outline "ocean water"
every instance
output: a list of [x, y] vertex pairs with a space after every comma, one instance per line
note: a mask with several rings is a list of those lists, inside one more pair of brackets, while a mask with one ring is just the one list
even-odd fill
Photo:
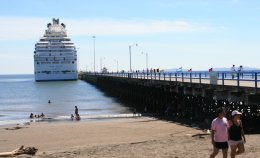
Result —
[[[70, 114], [74, 114], [74, 107], [78, 106], [79, 110], [79, 114], [84, 118], [94, 118], [100, 116], [105, 116], [107, 117], [111, 115], [118, 116], [124, 114], [129, 113], [129, 109], [121, 104], [117, 102], [113, 98], [103, 95], [105, 94], [93, 86], [85, 82], [80, 80], [76, 81], [65, 81], [43, 82], [34, 82], [34, 75], [0, 75], [0, 125], [19, 123], [26, 122], [30, 121], [29, 117], [30, 113], [36, 114], [37, 115], [43, 112], [48, 118], [59, 119], [61, 118], [66, 119], [70, 119]], [[48, 100], [52, 100], [49, 105]]]

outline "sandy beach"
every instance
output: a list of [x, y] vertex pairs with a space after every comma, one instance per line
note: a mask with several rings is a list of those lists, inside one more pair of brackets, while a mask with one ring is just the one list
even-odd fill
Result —
[[[201, 130], [170, 122], [144, 117], [140, 117], [136, 118], [121, 118], [89, 122], [73, 122], [51, 123], [43, 122], [37, 123], [32, 123], [25, 125], [20, 125], [21, 129], [15, 129], [16, 126], [0, 126], [0, 152], [12, 151], [22, 145], [33, 147], [37, 147], [39, 150], [35, 156], [20, 155], [16, 157], [48, 157], [46, 158], [63, 157], [69, 158], [76, 157], [87, 157], [96, 158], [100, 157], [105, 158], [118, 157], [137, 158], [135, 157], [148, 158], [154, 157], [173, 158], [196, 158], [209, 157], [209, 155], [212, 150], [212, 146], [210, 142], [210, 136]], [[248, 158], [257, 158], [260, 154], [260, 135], [246, 135], [247, 141], [245, 145], [246, 153], [239, 157]], [[221, 152], [216, 158], [221, 158]]]

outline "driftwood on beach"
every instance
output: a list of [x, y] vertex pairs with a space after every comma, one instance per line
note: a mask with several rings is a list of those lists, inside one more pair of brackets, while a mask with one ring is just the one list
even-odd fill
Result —
[[23, 144], [21, 147], [10, 152], [4, 152], [0, 153], [0, 157], [10, 157], [24, 154], [33, 155], [35, 155], [38, 150], [37, 148], [33, 147], [28, 147], [24, 148]]

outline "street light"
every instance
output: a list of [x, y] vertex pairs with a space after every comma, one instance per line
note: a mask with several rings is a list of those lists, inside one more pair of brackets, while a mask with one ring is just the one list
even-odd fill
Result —
[[118, 60], [113, 60], [116, 62], [117, 66], [117, 73], [118, 71]]
[[130, 74], [132, 72], [131, 63], [131, 47], [134, 46], [138, 46], [138, 44], [131, 44], [133, 45], [129, 45], [129, 49], [130, 59]]
[[[102, 73], [103, 70], [103, 58], [105, 60], [105, 57], [104, 57], [100, 58], [100, 67]], [[105, 63], [104, 66], [105, 68]]]
[[95, 69], [95, 38], [97, 37], [93, 36], [92, 35], [93, 40], [93, 44], [94, 52], [94, 74], [96, 72]]
[[148, 53], [141, 52], [143, 53], [140, 54], [145, 54], [146, 56], [146, 70], [148, 73]]

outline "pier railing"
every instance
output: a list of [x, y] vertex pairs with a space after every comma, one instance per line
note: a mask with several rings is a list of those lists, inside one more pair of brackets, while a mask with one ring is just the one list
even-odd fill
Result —
[[225, 72], [187, 72], [165, 73], [161, 72], [151, 73], [144, 72], [124, 73], [94, 73], [88, 72], [87, 74], [91, 75], [108, 76], [118, 77], [132, 79], [156, 80], [168, 81], [184, 83], [198, 83], [199, 85], [204, 84], [222, 85], [224, 89], [224, 86], [235, 86], [239, 89], [241, 87], [247, 87], [254, 88], [256, 93], [258, 92], [258, 88], [259, 88], [258, 84], [260, 77], [260, 72], [245, 72], [241, 73]]

